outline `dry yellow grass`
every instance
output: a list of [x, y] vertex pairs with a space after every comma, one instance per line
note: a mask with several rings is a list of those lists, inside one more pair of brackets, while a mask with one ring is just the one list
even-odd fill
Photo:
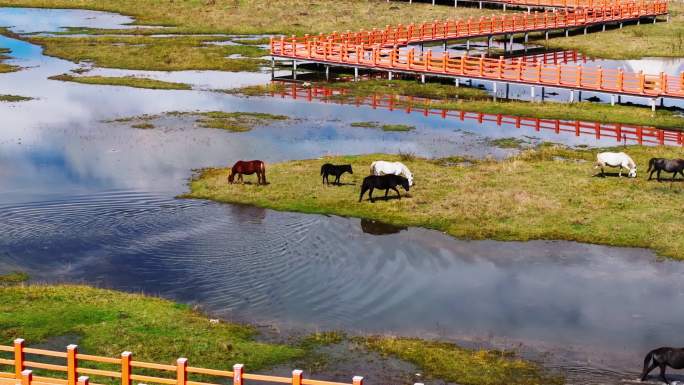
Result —
[[[416, 185], [411, 189], [409, 199], [358, 203], [360, 183], [372, 161], [380, 159], [398, 160], [398, 156], [386, 155], [343, 156], [314, 160], [293, 161], [267, 165], [268, 186], [227, 184], [228, 169], [208, 169], [190, 183], [190, 191], [185, 197], [246, 204], [286, 211], [332, 214], [372, 219], [403, 226], [418, 226], [441, 230], [458, 237], [477, 239], [521, 240], [542, 239], [559, 239], [618, 246], [650, 247], [663, 256], [684, 259], [683, 216], [684, 182], [664, 183], [646, 181], [645, 170], [649, 157], [684, 157], [683, 149], [667, 147], [651, 148], [630, 147], [626, 150], [640, 166], [639, 179], [593, 177], [594, 151], [571, 150], [559, 147], [543, 146], [507, 160], [477, 162], [471, 166], [445, 166], [459, 161], [445, 162], [417, 159], [404, 162], [414, 172]], [[322, 187], [319, 174], [320, 167], [324, 162], [353, 164], [354, 176], [345, 175], [342, 180], [351, 184], [338, 187]]]

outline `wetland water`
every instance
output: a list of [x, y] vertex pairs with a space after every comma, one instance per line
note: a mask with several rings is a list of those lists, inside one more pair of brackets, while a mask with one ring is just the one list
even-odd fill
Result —
[[[260, 157], [270, 161], [316, 157], [325, 154], [410, 151], [426, 156], [461, 154], [505, 156], [506, 151], [489, 147], [483, 137], [512, 137], [510, 128], [473, 121], [445, 121], [438, 117], [277, 98], [243, 98], [202, 91], [157, 91], [48, 81], [47, 77], [77, 68], [76, 64], [43, 56], [39, 47], [9, 38], [0, 38], [0, 47], [12, 48], [16, 63], [27, 68], [19, 72], [0, 75], [0, 93], [33, 96], [35, 101], [0, 104], [0, 271], [25, 270], [37, 281], [86, 283], [132, 291], [142, 291], [204, 306], [210, 311], [230, 319], [271, 324], [284, 328], [339, 329], [452, 339], [475, 345], [515, 346], [520, 343], [536, 352], [551, 352], [550, 366], [562, 366], [571, 381], [581, 377], [583, 383], [609, 382], [635, 374], [646, 351], [658, 345], [681, 345], [678, 325], [684, 314], [684, 264], [657, 260], [649, 251], [557, 242], [526, 242], [463, 241], [423, 229], [390, 230], [386, 236], [380, 228], [355, 219], [286, 213], [247, 207], [174, 199], [182, 191], [192, 168], [224, 165], [240, 158]], [[193, 127], [166, 126], [146, 131], [100, 121], [124, 116], [196, 109], [269, 112], [291, 115], [295, 120], [239, 134]], [[372, 120], [416, 125], [411, 133], [393, 133], [348, 127], [351, 122]], [[539, 133], [570, 144], [611, 145], [615, 140]], [[89, 18], [76, 11], [61, 11], [72, 16], [58, 26], [87, 26]], [[15, 12], [0, 9], [0, 25], [10, 24], [4, 16]], [[198, 71], [197, 76], [210, 84], [212, 76]], [[49, 11], [33, 11], [32, 20]]]

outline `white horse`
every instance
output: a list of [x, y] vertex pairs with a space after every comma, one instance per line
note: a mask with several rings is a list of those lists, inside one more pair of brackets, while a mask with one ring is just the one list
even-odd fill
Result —
[[636, 179], [637, 173], [637, 169], [636, 164], [631, 157], [626, 154], [622, 152], [617, 153], [613, 152], [605, 152], [597, 154], [597, 161], [594, 168], [601, 168], [601, 176], [604, 176], [604, 166], [619, 167], [619, 177], [621, 177], [623, 168], [629, 170], [628, 176]]
[[390, 174], [402, 176], [408, 179], [409, 186], [413, 186], [413, 177], [410, 171], [403, 163], [399, 162], [377, 161], [373, 161], [370, 167], [370, 171], [371, 175], [386, 175]]

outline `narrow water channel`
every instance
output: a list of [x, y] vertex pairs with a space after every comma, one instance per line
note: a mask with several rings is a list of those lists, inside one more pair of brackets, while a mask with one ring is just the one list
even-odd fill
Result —
[[[515, 130], [490, 122], [445, 120], [437, 116], [275, 97], [245, 98], [203, 91], [161, 91], [75, 84], [46, 80], [50, 76], [69, 71], [78, 65], [42, 55], [40, 47], [0, 36], [0, 46], [13, 49], [14, 63], [28, 68], [19, 72], [0, 75], [0, 93], [30, 96], [36, 100], [0, 105], [0, 272], [25, 269], [36, 281], [85, 283], [125, 290], [141, 291], [203, 306], [213, 313], [235, 320], [273, 324], [285, 329], [341, 329], [362, 333], [384, 333], [458, 340], [471, 345], [522, 346], [558, 357], [550, 361], [584, 383], [614, 382], [637, 372], [644, 353], [652, 347], [680, 343], [679, 321], [684, 315], [684, 264], [658, 260], [650, 251], [550, 241], [521, 242], [463, 241], [424, 229], [395, 229], [355, 219], [276, 212], [257, 208], [176, 199], [194, 168], [225, 165], [239, 158], [261, 157], [269, 161], [308, 158], [329, 154], [411, 151], [429, 157], [457, 154], [504, 156], [511, 151], [490, 147], [484, 138], [520, 136]], [[240, 134], [201, 128], [171, 126], [147, 131], [101, 121], [118, 117], [196, 109], [280, 113], [294, 117], [293, 121]], [[14, 25], [17, 30], [30, 32], [28, 25], [41, 20], [39, 31], [49, 31], [65, 26], [119, 26], [132, 20], [115, 15], [78, 11], [59, 11], [61, 19], [52, 19], [55, 11], [31, 9], [23, 20], [17, 10], [0, 9], [0, 25]], [[616, 139], [537, 132], [534, 136], [574, 145], [613, 145]], [[351, 122], [371, 120], [416, 125], [412, 133], [393, 133], [349, 127]], [[193, 72], [199, 81], [211, 86], [212, 72]], [[257, 83], [270, 80], [270, 73], [252, 75]]]

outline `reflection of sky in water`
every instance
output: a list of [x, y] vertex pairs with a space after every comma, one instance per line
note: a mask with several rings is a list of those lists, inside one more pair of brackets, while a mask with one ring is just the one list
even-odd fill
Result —
[[81, 10], [59, 9], [17, 8], [3, 8], [0, 11], [0, 26], [7, 27], [12, 27], [11, 30], [16, 33], [53, 32], [59, 31], [66, 27], [81, 27], [111, 29], [121, 28], [125, 24], [133, 22], [131, 17], [116, 14], [93, 11]]
[[[527, 135], [568, 144], [613, 145], [616, 140], [532, 132], [494, 124], [452, 120], [360, 107], [275, 98], [244, 98], [202, 91], [165, 91], [73, 84], [46, 79], [77, 67], [72, 63], [43, 56], [39, 47], [0, 36], [0, 47], [11, 48], [18, 64], [30, 68], [14, 73], [0, 75], [0, 93], [36, 97], [32, 102], [0, 103], [0, 269], [27, 268], [37, 279], [91, 282], [113, 287], [157, 293], [187, 301], [200, 301], [219, 313], [241, 318], [274, 321], [281, 324], [355, 328], [408, 334], [497, 336], [552, 345], [569, 344], [609, 350], [632, 360], [651, 345], [674, 343], [678, 337], [673, 321], [683, 318], [681, 267], [675, 263], [653, 263], [649, 252], [553, 242], [509, 243], [458, 241], [435, 232], [413, 229], [381, 238], [362, 233], [357, 220], [279, 213], [259, 209], [171, 199], [185, 189], [184, 183], [193, 168], [226, 165], [239, 158], [263, 158], [269, 162], [336, 154], [410, 151], [425, 156], [462, 154], [503, 156], [505, 150], [487, 148], [480, 139]], [[145, 130], [100, 123], [104, 119], [177, 110], [265, 111], [293, 116], [294, 122], [274, 125], [239, 134], [193, 127]], [[131, 21], [75, 12], [68, 21], [43, 20], [41, 11], [29, 11], [42, 30], [68, 25], [109, 25]], [[376, 120], [417, 126], [411, 133], [393, 133], [349, 127], [349, 122]], [[193, 76], [196, 84], [210, 89], [215, 72], [167, 75], [166, 81]], [[245, 74], [229, 74], [216, 81], [223, 87], [248, 78]], [[0, 10], [0, 25], [12, 18], [21, 26], [18, 10]]]

